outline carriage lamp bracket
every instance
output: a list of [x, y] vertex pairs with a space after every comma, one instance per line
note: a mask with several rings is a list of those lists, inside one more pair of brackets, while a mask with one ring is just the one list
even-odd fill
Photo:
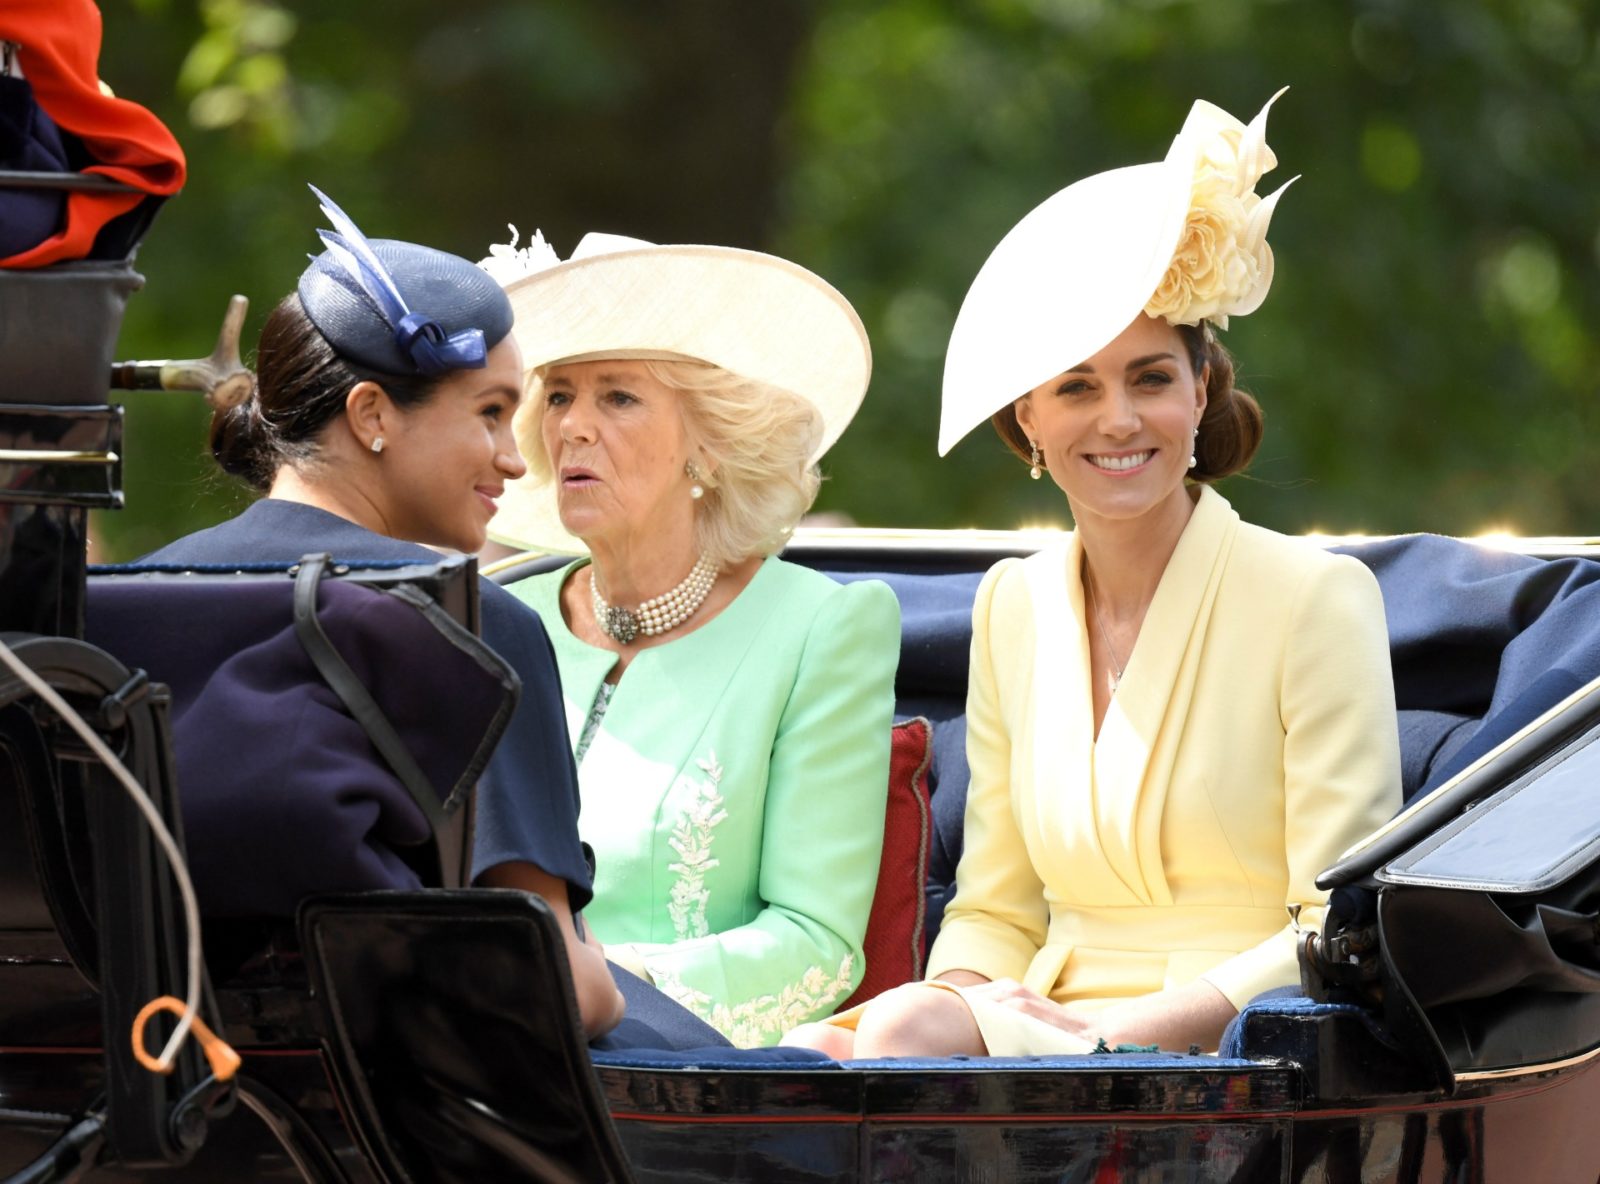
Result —
[[235, 293], [230, 299], [214, 349], [207, 357], [182, 360], [162, 360], [121, 362], [112, 364], [110, 384], [116, 390], [201, 391], [210, 406], [217, 410], [227, 410], [249, 399], [254, 387], [254, 373], [243, 365], [240, 354], [241, 333], [248, 310], [248, 298]]

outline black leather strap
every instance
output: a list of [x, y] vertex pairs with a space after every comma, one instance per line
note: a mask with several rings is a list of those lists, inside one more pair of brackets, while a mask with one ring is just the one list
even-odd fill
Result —
[[297, 637], [330, 688], [338, 695], [427, 819], [434, 834], [439, 885], [446, 888], [464, 887], [464, 870], [466, 810], [443, 810], [436, 790], [416, 762], [409, 748], [326, 634], [317, 616], [318, 587], [332, 560], [328, 553], [304, 556], [299, 562], [293, 601], [293, 615]]

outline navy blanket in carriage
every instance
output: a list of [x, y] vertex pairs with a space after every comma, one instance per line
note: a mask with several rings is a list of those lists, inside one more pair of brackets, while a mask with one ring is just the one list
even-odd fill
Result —
[[[1600, 562], [1580, 559], [1540, 560], [1433, 535], [1416, 535], [1338, 548], [1367, 564], [1379, 579], [1388, 618], [1401, 740], [1403, 789], [1407, 801], [1436, 787], [1585, 684], [1600, 677]], [[890, 583], [900, 599], [903, 627], [902, 659], [896, 687], [901, 714], [923, 714], [936, 722], [931, 776], [934, 830], [928, 877], [928, 941], [935, 937], [960, 853], [966, 780], [963, 715], [971, 606], [981, 575], [848, 574], [838, 579], [878, 578]]]
[[[294, 631], [290, 605], [296, 588], [289, 579], [221, 584], [174, 579], [97, 582], [89, 599], [87, 636], [132, 667], [149, 671], [171, 689], [174, 750], [192, 876], [205, 913], [212, 917], [288, 917], [307, 893], [419, 887], [428, 864], [429, 820], [340, 697], [326, 684]], [[518, 682], [507, 666], [463, 630], [450, 636], [400, 598], [351, 583], [327, 580], [318, 589], [318, 618], [331, 642], [404, 740], [411, 756], [444, 805], [459, 809], [510, 719]]]

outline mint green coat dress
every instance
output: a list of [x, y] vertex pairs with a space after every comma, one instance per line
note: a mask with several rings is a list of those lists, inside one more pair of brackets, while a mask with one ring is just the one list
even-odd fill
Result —
[[[795, 1025], [828, 1015], [851, 993], [864, 971], [862, 946], [881, 856], [899, 627], [898, 602], [887, 586], [874, 580], [842, 585], [811, 570], [769, 557], [731, 605], [691, 634], [638, 653], [617, 685], [579, 764], [580, 832], [596, 854], [595, 897], [584, 914], [616, 962], [647, 975], [660, 989], [744, 1047], [770, 1045]], [[566, 626], [559, 604], [560, 589], [579, 563], [510, 586], [543, 620], [557, 655], [570, 736], [577, 745], [616, 655], [578, 640]]]

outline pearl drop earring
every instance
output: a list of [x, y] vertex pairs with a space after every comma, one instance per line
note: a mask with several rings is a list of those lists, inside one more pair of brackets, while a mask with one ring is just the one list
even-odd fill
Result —
[[1191, 455], [1188, 460], [1188, 468], [1193, 469], [1197, 467], [1198, 461], [1194, 450], [1197, 448], [1198, 434], [1198, 426], [1194, 431]]
[[691, 458], [685, 465], [685, 472], [692, 482], [689, 493], [692, 499], [699, 500], [703, 498], [705, 491], [703, 483], [703, 475], [699, 467]]
[[1036, 442], [1030, 441], [1031, 454], [1029, 475], [1031, 479], [1038, 481], [1041, 477], [1041, 454]]

